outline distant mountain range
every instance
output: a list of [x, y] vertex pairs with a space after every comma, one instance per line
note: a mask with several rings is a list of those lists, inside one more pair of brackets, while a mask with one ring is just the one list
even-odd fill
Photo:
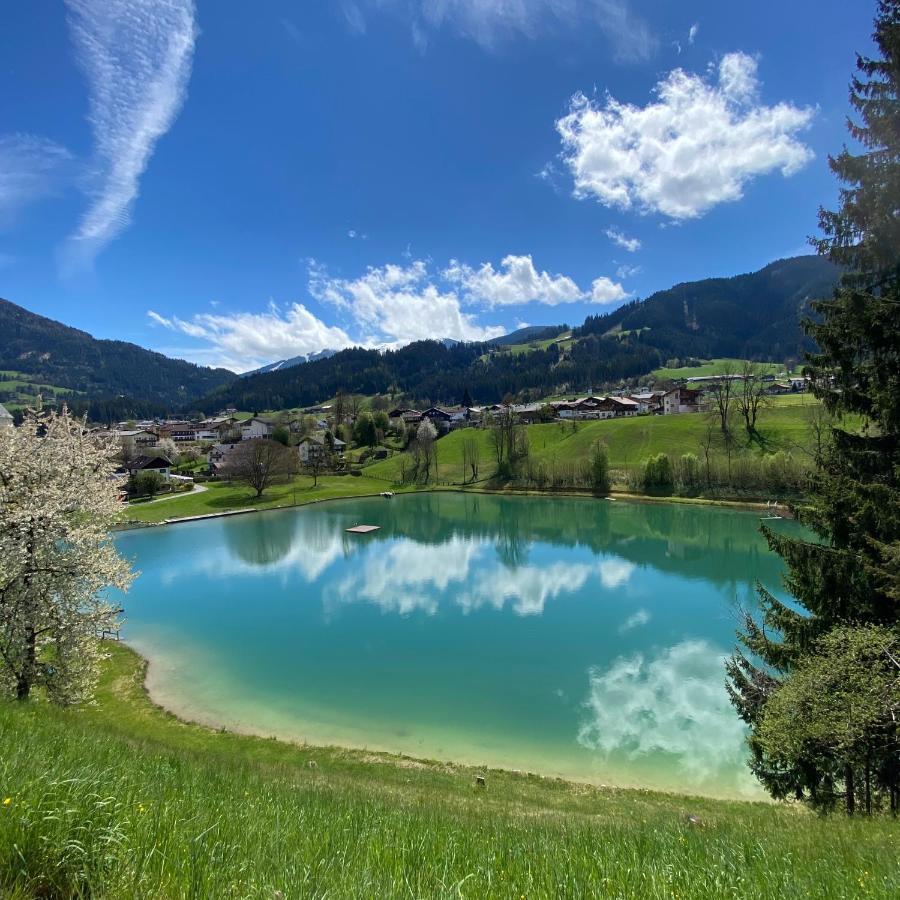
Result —
[[[398, 350], [363, 349], [325, 350], [276, 362], [239, 377], [226, 369], [205, 368], [119, 341], [101, 340], [0, 299], [0, 382], [36, 393], [39, 385], [56, 387], [55, 395], [100, 421], [196, 409], [212, 412], [227, 405], [253, 410], [311, 405], [339, 392], [404, 394], [419, 403], [455, 403], [467, 389], [476, 402], [494, 402], [510, 395], [536, 398], [551, 392], [580, 390], [637, 379], [675, 359], [731, 357], [784, 361], [801, 359], [809, 344], [800, 323], [812, 299], [830, 295], [839, 273], [831, 263], [815, 255], [776, 261], [757, 272], [730, 278], [718, 278], [680, 284], [598, 316], [589, 316], [581, 326], [528, 326], [486, 343], [461, 343], [452, 339], [416, 342]], [[0, 390], [0, 402], [20, 402]], [[565, 341], [553, 342], [565, 332]]]
[[235, 380], [235, 374], [225, 369], [214, 369], [171, 358], [127, 342], [96, 339], [87, 333], [33, 313], [6, 300], [0, 299], [0, 373], [12, 374], [12, 378], [0, 376], [0, 381], [16, 381], [18, 391], [32, 386], [32, 396], [41, 384], [55, 386], [54, 396], [67, 398], [71, 406], [86, 409], [93, 403], [95, 416], [104, 406], [112, 416], [118, 410], [125, 416], [178, 409]]
[[273, 372], [294, 367], [308, 362], [312, 362], [321, 359], [326, 359], [334, 355], [337, 351], [330, 349], [323, 349], [323, 350], [304, 355], [300, 355], [268, 364], [257, 369], [243, 373], [240, 377], [245, 377]]

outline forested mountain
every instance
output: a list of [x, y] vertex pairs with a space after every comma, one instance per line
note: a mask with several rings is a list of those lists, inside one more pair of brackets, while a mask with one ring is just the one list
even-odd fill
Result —
[[837, 277], [836, 267], [824, 258], [811, 255], [773, 262], [757, 272], [730, 278], [717, 278], [680, 284], [640, 301], [631, 302], [606, 315], [589, 317], [577, 333], [599, 335], [648, 329], [643, 336], [664, 355], [673, 356], [764, 358], [779, 361], [788, 357], [797, 358], [801, 351], [811, 346], [800, 325], [800, 319], [809, 312], [809, 300], [830, 296]]
[[157, 411], [175, 410], [234, 380], [236, 376], [228, 370], [207, 368], [165, 356], [126, 342], [96, 339], [87, 333], [33, 313], [8, 301], [0, 299], [0, 372], [19, 373], [29, 382], [53, 385], [73, 391], [72, 405], [90, 410], [92, 417], [102, 419], [119, 414], [123, 416], [148, 414]]
[[643, 376], [674, 358], [729, 356], [780, 361], [801, 359], [808, 342], [799, 325], [811, 299], [830, 295], [839, 272], [831, 263], [813, 255], [774, 262], [754, 274], [682, 284], [626, 305], [606, 315], [590, 317], [575, 332], [576, 341], [516, 354], [497, 344], [454, 344], [426, 340], [389, 352], [356, 348], [294, 368], [244, 378], [221, 387], [200, 404], [208, 412], [227, 404], [248, 410], [305, 406], [333, 396], [338, 392], [406, 394], [420, 403], [457, 403], [466, 388], [478, 403], [497, 402], [507, 395], [538, 397], [555, 391], [584, 391]]

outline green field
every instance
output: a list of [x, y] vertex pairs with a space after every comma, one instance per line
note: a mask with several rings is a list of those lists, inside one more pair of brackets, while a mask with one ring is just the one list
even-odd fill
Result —
[[[654, 370], [651, 374], [658, 379], [677, 379], [712, 376], [720, 373], [725, 366], [729, 366], [734, 373], [738, 373], [746, 361], [733, 358], [715, 358], [698, 366], [673, 368], [662, 368]], [[754, 363], [763, 373], [776, 375], [785, 372], [785, 367], [784, 363], [768, 362]]]
[[[142, 662], [123, 646], [111, 645], [96, 705], [60, 710], [35, 700], [24, 706], [0, 703], [0, 893], [4, 898], [65, 897], [142, 898], [454, 897], [543, 898], [572, 897], [680, 898], [895, 897], [900, 893], [900, 829], [896, 821], [816, 817], [795, 807], [592, 787], [524, 774], [471, 768], [359, 751], [296, 745], [220, 732], [180, 722], [152, 705], [144, 692]], [[485, 777], [485, 788], [475, 786], [476, 773]]]
[[84, 393], [67, 388], [34, 381], [27, 373], [7, 370], [0, 370], [0, 401], [11, 411], [25, 407], [33, 403], [39, 395], [46, 399], [53, 399], [58, 395], [68, 396]]
[[385, 490], [397, 490], [383, 480], [363, 475], [359, 477], [326, 475], [319, 477], [317, 486], [313, 487], [313, 478], [299, 475], [289, 483], [276, 485], [267, 488], [262, 498], [257, 499], [253, 490], [242, 484], [223, 482], [208, 482], [206, 491], [197, 491], [149, 503], [140, 503], [129, 506], [123, 516], [123, 520], [143, 523], [160, 522], [166, 519], [219, 513], [245, 509], [265, 509], [302, 504], [337, 498], [377, 494]]
[[[709, 423], [708, 416], [701, 414], [684, 414], [669, 416], [650, 416], [579, 422], [576, 429], [569, 423], [555, 423], [528, 426], [529, 453], [535, 460], [574, 462], [587, 460], [593, 444], [600, 440], [607, 445], [611, 468], [624, 470], [637, 469], [649, 457], [663, 452], [675, 457], [688, 453], [698, 454]], [[734, 427], [738, 449], [755, 454], [781, 450], [803, 455], [809, 443], [808, 415], [819, 403], [807, 393], [773, 398], [772, 406], [761, 410], [758, 425], [759, 436], [750, 442], [737, 420]], [[468, 428], [454, 431], [437, 442], [438, 481], [463, 481], [463, 444], [467, 439], [476, 441], [479, 448], [481, 478], [490, 475], [494, 468], [490, 433], [485, 429]], [[369, 465], [364, 471], [368, 475], [393, 481], [400, 475], [400, 456]]]

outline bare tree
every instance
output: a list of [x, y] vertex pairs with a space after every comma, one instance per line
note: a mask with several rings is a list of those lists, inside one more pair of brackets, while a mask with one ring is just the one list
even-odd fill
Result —
[[435, 443], [437, 436], [437, 431], [434, 424], [426, 418], [421, 421], [416, 432], [414, 456], [417, 463], [417, 473], [425, 484], [430, 480], [433, 467], [435, 479], [437, 475], [437, 468]]
[[701, 446], [703, 450], [705, 463], [706, 481], [707, 486], [711, 486], [711, 459], [715, 438], [715, 429], [714, 424], [711, 420], [707, 425], [705, 432], [701, 440]]
[[287, 480], [297, 472], [299, 459], [296, 450], [286, 447], [279, 442], [265, 439], [244, 440], [232, 450], [223, 464], [223, 470], [230, 477], [248, 484], [256, 491], [256, 498], [261, 497], [265, 489], [275, 483]]
[[822, 404], [817, 402], [808, 408], [806, 415], [810, 449], [809, 449], [817, 466], [821, 466], [827, 449], [831, 442], [836, 421], [834, 415]]
[[714, 376], [709, 391], [712, 403], [712, 413], [719, 423], [720, 429], [724, 435], [729, 432], [729, 418], [735, 396], [734, 385], [735, 387], [734, 368], [729, 362], [721, 367], [719, 372]]
[[743, 365], [740, 373], [742, 380], [736, 400], [739, 411], [744, 420], [746, 430], [749, 435], [756, 433], [756, 423], [760, 408], [769, 405], [769, 397], [766, 391], [766, 383], [762, 377], [763, 372], [761, 367], [755, 363], [747, 361]]
[[465, 438], [462, 445], [463, 467], [464, 481], [474, 482], [477, 480], [480, 460], [480, 448], [477, 440], [473, 438]]

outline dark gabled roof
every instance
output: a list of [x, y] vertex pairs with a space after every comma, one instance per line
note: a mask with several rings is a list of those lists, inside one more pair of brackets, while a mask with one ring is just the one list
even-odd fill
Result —
[[143, 455], [136, 458], [129, 463], [129, 467], [136, 470], [151, 469], [169, 468], [173, 465], [166, 457], [158, 454], [151, 456]]

